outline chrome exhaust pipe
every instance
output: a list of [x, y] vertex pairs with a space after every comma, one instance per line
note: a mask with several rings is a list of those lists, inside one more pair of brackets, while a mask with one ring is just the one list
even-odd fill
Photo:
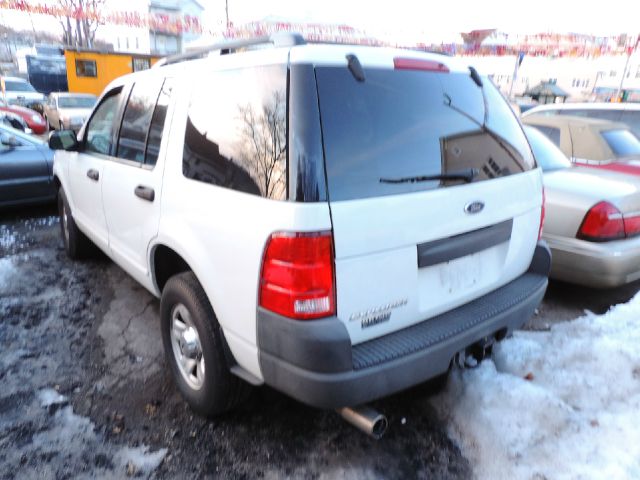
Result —
[[345, 407], [337, 409], [337, 411], [342, 417], [345, 420], [366, 434], [376, 439], [380, 439], [386, 431], [388, 426], [388, 422], [386, 416], [378, 412], [374, 409], [368, 406], [361, 406], [357, 407]]

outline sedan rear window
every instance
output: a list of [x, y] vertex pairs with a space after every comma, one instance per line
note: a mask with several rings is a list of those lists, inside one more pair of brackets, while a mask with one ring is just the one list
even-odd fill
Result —
[[5, 81], [5, 89], [8, 91], [32, 92], [36, 91], [31, 84], [26, 82], [12, 81]]
[[424, 177], [445, 176], [473, 169], [476, 173], [472, 181], [482, 181], [526, 171], [535, 166], [530, 149], [516, 118], [495, 88], [485, 79], [486, 102], [489, 107], [485, 120], [485, 102], [482, 89], [476, 85], [468, 73], [440, 73], [406, 70], [364, 69], [365, 80], [361, 83], [345, 67], [320, 67], [316, 70], [329, 193], [331, 200], [345, 200], [406, 193], [462, 184], [465, 180], [445, 178], [424, 181]]
[[601, 135], [617, 157], [623, 157], [627, 156], [640, 155], [640, 140], [632, 133], [628, 130], [622, 129], [618, 129], [614, 130], [601, 131]]

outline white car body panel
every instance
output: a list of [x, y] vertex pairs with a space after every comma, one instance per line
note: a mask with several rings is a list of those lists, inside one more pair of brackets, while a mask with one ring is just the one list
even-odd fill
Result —
[[[540, 170], [536, 170], [495, 180], [410, 194], [331, 203], [336, 255], [336, 272], [338, 316], [347, 326], [353, 345], [411, 325], [466, 303], [507, 283], [527, 270], [535, 247], [539, 227], [542, 180]], [[513, 226], [510, 240], [480, 252], [419, 270], [417, 263], [417, 245], [490, 226], [513, 218]], [[371, 326], [362, 326], [358, 314], [387, 305], [399, 305], [391, 310], [390, 320]], [[478, 214], [466, 214], [464, 206], [478, 200], [484, 202], [485, 208]], [[503, 188], [495, 188], [498, 181]], [[426, 208], [436, 204], [438, 208]]]

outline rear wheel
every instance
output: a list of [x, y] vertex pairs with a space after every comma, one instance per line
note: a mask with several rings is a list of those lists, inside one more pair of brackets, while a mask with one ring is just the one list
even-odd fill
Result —
[[64, 190], [60, 188], [58, 194], [58, 209], [60, 220], [61, 231], [65, 249], [69, 257], [74, 260], [88, 257], [93, 251], [95, 247], [89, 238], [82, 232], [78, 228], [71, 213]]
[[160, 310], [162, 335], [166, 359], [177, 387], [194, 411], [202, 415], [213, 416], [221, 414], [233, 408], [245, 397], [250, 386], [230, 372], [230, 365], [226, 355], [223, 336], [215, 314], [202, 287], [192, 272], [184, 272], [169, 279], [162, 293]]

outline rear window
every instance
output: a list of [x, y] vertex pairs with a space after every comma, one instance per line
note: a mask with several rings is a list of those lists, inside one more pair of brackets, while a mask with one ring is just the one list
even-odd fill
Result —
[[36, 92], [32, 85], [26, 82], [14, 81], [5, 81], [5, 89], [8, 91], [31, 92]]
[[535, 166], [528, 143], [512, 111], [494, 86], [485, 78], [484, 83], [487, 104], [486, 129], [482, 127], [486, 115], [482, 91], [467, 73], [437, 73], [407, 70], [365, 69], [365, 82], [358, 82], [346, 67], [321, 67], [316, 70], [325, 152], [329, 195], [332, 200], [344, 200], [407, 193], [463, 184], [462, 180], [435, 180], [412, 182], [405, 179], [463, 172], [474, 168], [478, 172], [473, 181], [481, 181], [523, 172]]
[[627, 156], [640, 155], [640, 142], [636, 136], [628, 130], [620, 129], [612, 130], [601, 131], [601, 135], [605, 140], [613, 152], [618, 157], [623, 157]]

